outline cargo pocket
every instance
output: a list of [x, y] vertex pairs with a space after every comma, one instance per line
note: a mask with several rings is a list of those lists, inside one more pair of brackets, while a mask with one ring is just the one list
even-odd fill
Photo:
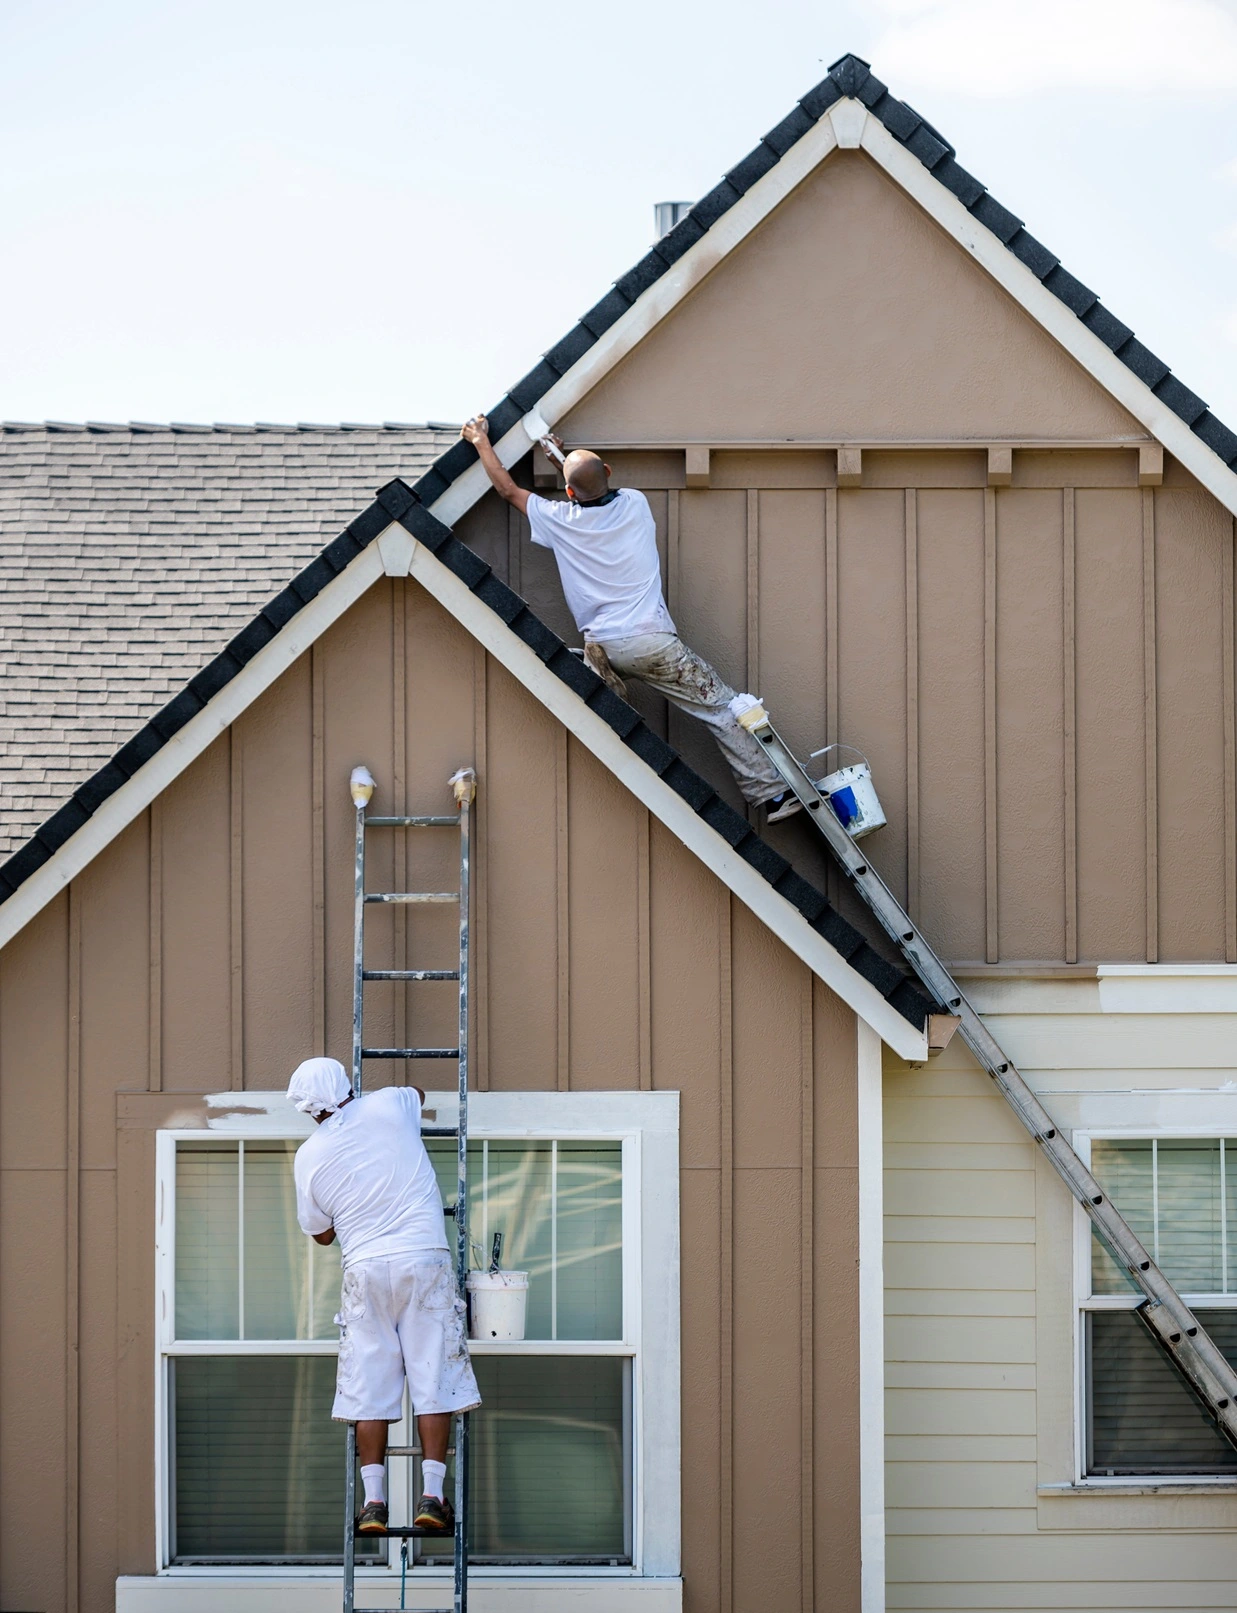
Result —
[[340, 1312], [336, 1319], [337, 1324], [345, 1327], [349, 1324], [365, 1319], [367, 1307], [367, 1292], [366, 1273], [361, 1268], [349, 1268], [343, 1272]]

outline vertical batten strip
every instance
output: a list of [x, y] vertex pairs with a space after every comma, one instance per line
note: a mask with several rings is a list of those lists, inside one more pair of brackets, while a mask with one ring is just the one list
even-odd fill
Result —
[[1225, 958], [1228, 962], [1237, 961], [1237, 708], [1237, 690], [1235, 686], [1235, 654], [1234, 549], [1234, 537], [1237, 533], [1237, 522], [1230, 525], [1229, 542], [1222, 569], [1222, 609], [1224, 811], [1225, 831]]
[[637, 827], [637, 979], [638, 1005], [638, 1074], [640, 1090], [652, 1090], [651, 1047], [651, 852], [650, 843], [651, 825], [648, 810], [640, 806]]
[[[836, 488], [827, 488], [825, 492], [825, 612], [826, 632], [825, 655], [825, 708], [826, 728], [824, 743], [828, 747], [838, 741], [840, 721], [840, 669], [839, 624], [838, 495]], [[837, 901], [839, 876], [833, 857], [827, 859], [825, 890], [831, 901]]]
[[1144, 743], [1145, 781], [1145, 888], [1146, 962], [1158, 962], [1158, 775], [1155, 520], [1154, 491], [1149, 487], [1142, 492], [1143, 581]]
[[[746, 494], [746, 664], [744, 689], [757, 691], [760, 681], [759, 588], [759, 491], [755, 488], [748, 488]], [[746, 811], [749, 821], [754, 825], [759, 822], [760, 810], [747, 803]]]
[[1075, 489], [1063, 488], [1063, 717], [1065, 961], [1073, 964], [1078, 959], [1077, 775], [1076, 718], [1076, 576], [1075, 553]]
[[[392, 669], [392, 813], [407, 813], [413, 809], [408, 797], [407, 677], [408, 669], [406, 649], [408, 636], [406, 618], [408, 585], [402, 578], [386, 578], [390, 590]], [[414, 1031], [410, 1029], [410, 984], [394, 982], [393, 1025], [393, 1044], [403, 1047], [413, 1045]], [[392, 955], [394, 969], [408, 968], [409, 907], [400, 903], [393, 915]], [[410, 888], [408, 869], [409, 833], [397, 831], [393, 836], [393, 890], [405, 891]], [[406, 1062], [401, 1065], [399, 1078], [406, 1086], [410, 1079], [410, 1065]]]
[[919, 672], [917, 490], [909, 487], [905, 492], [906, 710], [906, 829], [907, 851], [907, 905], [910, 916], [917, 921], [920, 913], [919, 770]]
[[326, 1046], [325, 824], [324, 729], [325, 725], [324, 666], [321, 648], [316, 642], [310, 649], [311, 706], [311, 831], [312, 983], [313, 1045], [318, 1056], [325, 1055]]
[[997, 691], [996, 687], [997, 625], [997, 538], [995, 489], [989, 487], [984, 490], [985, 527], [984, 546], [985, 563], [984, 582], [984, 735], [985, 901], [985, 954], [987, 963], [996, 963], [999, 958], [998, 832], [997, 815]]
[[561, 1092], [570, 1088], [570, 1008], [569, 909], [569, 835], [568, 730], [559, 723], [556, 734], [556, 907], [557, 1017], [556, 1051], [557, 1087]]
[[80, 886], [71, 883], [68, 893], [68, 1046], [67, 1053], [65, 1218], [66, 1236], [65, 1329], [65, 1469], [67, 1517], [65, 1579], [67, 1613], [77, 1613], [80, 1600], [80, 1524], [81, 1454], [80, 1449], [81, 1145], [82, 985], [81, 975], [82, 925]]
[[244, 1086], [243, 965], [243, 743], [240, 736], [241, 723], [238, 719], [229, 729], [230, 780], [230, 1084], [232, 1089], [239, 1090]]
[[473, 994], [483, 1010], [472, 1016], [473, 1062], [469, 1072], [470, 1088], [487, 1090], [489, 1073], [488, 998], [489, 961], [488, 888], [488, 773], [488, 657], [483, 645], [473, 642], [474, 718], [474, 765], [480, 784], [470, 810], [475, 814], [475, 830], [471, 844], [471, 876], [474, 892], [473, 946], [470, 961]]
[[814, 975], [806, 969], [801, 970], [800, 1037], [800, 1427], [800, 1548], [802, 1613], [812, 1613], [816, 1605], [814, 1577], [815, 1515], [815, 1428], [814, 1377], [816, 1362], [814, 1327], [815, 1312], [814, 1277], [814, 1230], [816, 1193], [814, 1095], [815, 1084]]
[[163, 876], [163, 795], [157, 795], [149, 808], [148, 827], [148, 1087], [150, 1091], [160, 1091], [162, 1087], [162, 1046]]
[[733, 948], [731, 893], [718, 881], [719, 921], [719, 1243], [719, 1546], [719, 1613], [732, 1613], [735, 1557], [733, 1348], [734, 1344], [734, 1195]]

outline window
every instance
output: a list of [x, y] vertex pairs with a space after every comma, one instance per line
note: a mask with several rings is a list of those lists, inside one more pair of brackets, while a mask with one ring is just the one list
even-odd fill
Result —
[[[677, 1097], [672, 1094], [476, 1094], [470, 1112], [471, 1264], [488, 1268], [494, 1233], [503, 1233], [502, 1265], [530, 1273], [525, 1339], [472, 1344], [485, 1409], [472, 1422], [472, 1557], [479, 1571], [678, 1572]], [[340, 1561], [344, 1495], [344, 1428], [330, 1420], [338, 1336], [339, 1252], [303, 1236], [296, 1222], [291, 1160], [305, 1132], [281, 1094], [245, 1094], [255, 1118], [228, 1121], [217, 1132], [159, 1135], [161, 1199], [159, 1262], [162, 1560], [171, 1571], [247, 1564], [331, 1567]], [[393, 1518], [404, 1516], [420, 1487], [418, 1463], [394, 1457], [389, 1479]], [[446, 1204], [455, 1200], [454, 1144], [430, 1140]], [[399, 1573], [398, 1554], [379, 1542], [361, 1558], [373, 1574]], [[433, 1575], [447, 1571], [449, 1554], [426, 1539], [413, 1571]], [[642, 1278], [646, 1268], [675, 1274], [647, 1303]], [[391, 1443], [411, 1443], [412, 1428], [396, 1426]], [[438, 1099], [439, 1124], [451, 1105]]]
[[[1237, 1452], [1219, 1434], [1135, 1312], [1141, 1293], [1093, 1232], [1087, 1232], [1082, 1267], [1079, 1340], [1083, 1382], [1082, 1474], [1102, 1479], [1164, 1476], [1237, 1477]], [[1225, 1355], [1237, 1362], [1237, 1139], [1172, 1136], [1152, 1138], [1095, 1137], [1090, 1140], [1091, 1170]]]

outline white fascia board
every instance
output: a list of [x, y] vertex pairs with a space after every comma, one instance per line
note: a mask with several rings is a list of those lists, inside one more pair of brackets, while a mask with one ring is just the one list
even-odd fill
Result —
[[[674, 265], [638, 298], [577, 362], [495, 446], [499, 459], [508, 469], [528, 452], [544, 426], [552, 426], [575, 406], [671, 312], [736, 247], [837, 147], [838, 141], [831, 120], [825, 116], [734, 204]], [[453, 525], [491, 486], [481, 464], [472, 464], [431, 507], [431, 513], [446, 525]]]
[[881, 1043], [868, 1025], [859, 1023], [857, 1043], [858, 1209], [859, 1255], [859, 1366], [861, 1613], [886, 1613], [885, 1385], [884, 1313], [883, 1078]]
[[97, 809], [87, 822], [0, 906], [0, 948], [8, 942], [195, 760], [384, 573], [383, 555], [374, 541], [308, 603], [197, 714]]
[[904, 190], [1042, 326], [1105, 390], [1119, 401], [1164, 446], [1230, 511], [1237, 515], [1237, 476], [1141, 380], [985, 226], [887, 131], [878, 118], [868, 116], [863, 124], [860, 147]]
[[626, 745], [621, 738], [565, 684], [423, 544], [416, 545], [410, 574], [504, 666], [776, 935], [895, 1051], [913, 1063], [927, 1058], [927, 1031], [918, 1031], [781, 896]]

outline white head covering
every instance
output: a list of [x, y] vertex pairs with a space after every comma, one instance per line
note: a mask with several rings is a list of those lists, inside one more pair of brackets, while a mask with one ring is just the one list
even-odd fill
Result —
[[311, 1115], [336, 1112], [350, 1095], [350, 1081], [342, 1065], [334, 1058], [316, 1057], [302, 1062], [293, 1073], [286, 1096], [299, 1111]]

